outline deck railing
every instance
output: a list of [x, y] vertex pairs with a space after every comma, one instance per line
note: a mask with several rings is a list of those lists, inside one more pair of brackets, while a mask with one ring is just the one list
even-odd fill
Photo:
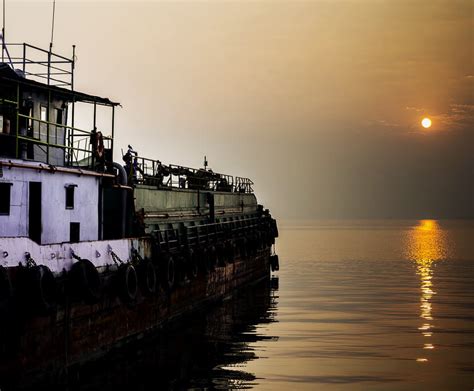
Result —
[[[35, 155], [35, 159], [50, 164], [89, 168], [93, 168], [96, 162], [94, 156], [93, 144], [91, 142], [92, 131], [88, 131], [64, 124], [36, 118], [19, 112], [19, 97], [10, 99], [0, 98], [0, 112], [1, 122], [9, 121], [4, 113], [11, 113], [7, 116], [14, 119], [11, 125], [15, 128], [9, 128], [7, 132], [3, 132], [6, 126], [0, 129], [0, 142], [8, 153], [1, 149], [0, 154], [21, 159], [30, 159]], [[104, 151], [111, 150], [113, 138], [109, 136], [103, 136]], [[42, 157], [37, 156], [40, 151]], [[32, 152], [36, 149], [36, 153]]]
[[[102, 135], [101, 142], [101, 153], [105, 154], [108, 159], [112, 160], [114, 125], [114, 109], [116, 104], [111, 102], [97, 102], [94, 97], [87, 96], [90, 100], [83, 98], [86, 103], [93, 105], [94, 114], [93, 121], [94, 130], [90, 131], [80, 129], [75, 127], [75, 103], [80, 101], [74, 92], [75, 45], [73, 46], [72, 57], [68, 58], [52, 52], [51, 48], [47, 50], [25, 43], [5, 43], [0, 33], [2, 50], [1, 61], [8, 64], [17, 74], [25, 78], [19, 78], [17, 83], [9, 81], [0, 83], [0, 123], [0, 155], [24, 159], [31, 159], [54, 165], [76, 166], [95, 169], [98, 163], [103, 166], [102, 157], [98, 157], [92, 141], [95, 134], [97, 104], [112, 107], [112, 113], [111, 136]], [[47, 95], [46, 116], [35, 116], [31, 109], [25, 105], [23, 86], [20, 90], [20, 84], [29, 80], [42, 83], [42, 94]], [[49, 87], [60, 87], [69, 89], [69, 105], [65, 111], [62, 106], [59, 110], [64, 112], [63, 118], [51, 122], [52, 108], [52, 95], [59, 92]]]
[[74, 89], [75, 48], [73, 45], [72, 59], [53, 53], [51, 50], [42, 49], [26, 43], [4, 43], [2, 46], [2, 62], [8, 62], [11, 67], [22, 72], [25, 77], [44, 83], [48, 85]]
[[228, 192], [253, 193], [253, 182], [247, 178], [233, 176], [214, 172], [210, 170], [198, 169], [177, 165], [164, 165], [159, 160], [155, 160], [138, 156], [131, 154], [125, 159], [127, 163], [125, 167], [131, 183], [141, 184], [162, 187], [171, 187], [183, 189], [187, 189], [210, 190]]

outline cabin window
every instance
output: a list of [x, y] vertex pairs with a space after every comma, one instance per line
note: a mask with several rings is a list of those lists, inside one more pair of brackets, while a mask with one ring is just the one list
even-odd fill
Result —
[[62, 125], [63, 123], [63, 110], [59, 109], [55, 109], [56, 115], [56, 124]]
[[10, 132], [10, 120], [6, 118], [2, 115], [0, 115], [0, 133], [2, 132], [6, 134], [9, 134]]
[[0, 215], [10, 215], [11, 193], [11, 189], [12, 183], [0, 183]]
[[76, 186], [77, 185], [66, 185], [65, 188], [65, 195], [66, 199], [65, 206], [66, 204], [66, 209], [74, 209], [74, 196], [75, 192], [74, 190]]
[[50, 142], [52, 142], [56, 144], [64, 144], [64, 139], [63, 141], [61, 136], [62, 132], [62, 127], [57, 125], [63, 125], [63, 110], [61, 109], [57, 109], [56, 107], [55, 112], [55, 119], [57, 126], [54, 127], [54, 135], [50, 133]]
[[33, 121], [34, 113], [32, 103], [30, 107], [28, 107], [28, 114], [27, 112], [28, 118], [28, 130], [31, 131], [32, 131], [33, 127]]
[[78, 222], [71, 222], [70, 225], [70, 242], [74, 243], [80, 241], [80, 223]]
[[[20, 127], [21, 127], [25, 126], [29, 132], [30, 131], [31, 131], [33, 127], [33, 113], [34, 113], [33, 109], [33, 105], [34, 105], [32, 101], [28, 99], [24, 99], [20, 112], [20, 114], [26, 117], [27, 118], [22, 118], [20, 122]], [[31, 137], [31, 133], [27, 134], [27, 135]]]
[[40, 120], [43, 121], [47, 121], [47, 107], [45, 106], [41, 106], [40, 109]]

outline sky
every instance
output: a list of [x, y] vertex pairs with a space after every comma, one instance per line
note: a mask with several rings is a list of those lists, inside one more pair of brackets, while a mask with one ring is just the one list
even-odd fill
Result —
[[[116, 160], [120, 160], [120, 149], [130, 144], [142, 155], [169, 163], [200, 167], [205, 154], [213, 171], [249, 177], [254, 181], [258, 201], [270, 209], [276, 217], [285, 219], [430, 218], [474, 218], [474, 106], [473, 1], [390, 1], [386, 0], [328, 1], [80, 1], [56, 0], [54, 51], [70, 56], [72, 43], [76, 45], [77, 63], [75, 77], [76, 89], [110, 98], [123, 104], [116, 114]], [[51, 37], [52, 1], [6, 0], [6, 36], [8, 42], [25, 42], [47, 48]], [[434, 125], [426, 131], [419, 122], [426, 116], [432, 119]]]

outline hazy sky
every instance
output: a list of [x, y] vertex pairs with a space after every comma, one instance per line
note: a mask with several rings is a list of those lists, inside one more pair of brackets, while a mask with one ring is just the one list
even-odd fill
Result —
[[[125, 147], [130, 143], [143, 155], [167, 162], [200, 167], [205, 153], [214, 171], [252, 177], [259, 200], [280, 218], [439, 217], [474, 217], [474, 108], [473, 1], [393, 1], [389, 0], [325, 1], [205, 1], [201, 2], [75, 1], [57, 0], [54, 48], [58, 53], [71, 54], [71, 44], [77, 44], [76, 88], [123, 103], [117, 114], [117, 146]], [[11, 42], [29, 42], [46, 48], [50, 39], [52, 1], [7, 1], [7, 39]], [[433, 119], [433, 126], [428, 132], [419, 125], [424, 115]]]

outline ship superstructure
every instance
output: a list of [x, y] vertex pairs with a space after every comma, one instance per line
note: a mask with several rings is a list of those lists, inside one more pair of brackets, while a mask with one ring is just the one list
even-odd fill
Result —
[[[217, 300], [241, 285], [268, 275], [270, 268], [278, 269], [278, 258], [272, 253], [277, 231], [275, 220], [258, 204], [249, 179], [216, 173], [206, 167], [199, 169], [164, 164], [159, 161], [142, 157], [129, 146], [121, 163], [113, 162], [115, 109], [119, 104], [108, 99], [74, 90], [74, 51], [71, 59], [27, 44], [5, 45], [0, 67], [0, 333], [11, 336], [8, 343], [0, 340], [0, 373], [38, 365], [69, 365], [104, 350], [118, 342], [152, 329], [166, 321], [212, 300]], [[92, 116], [90, 130], [76, 128], [77, 105], [88, 105]], [[98, 125], [97, 110], [108, 110], [111, 120], [106, 130]]]

